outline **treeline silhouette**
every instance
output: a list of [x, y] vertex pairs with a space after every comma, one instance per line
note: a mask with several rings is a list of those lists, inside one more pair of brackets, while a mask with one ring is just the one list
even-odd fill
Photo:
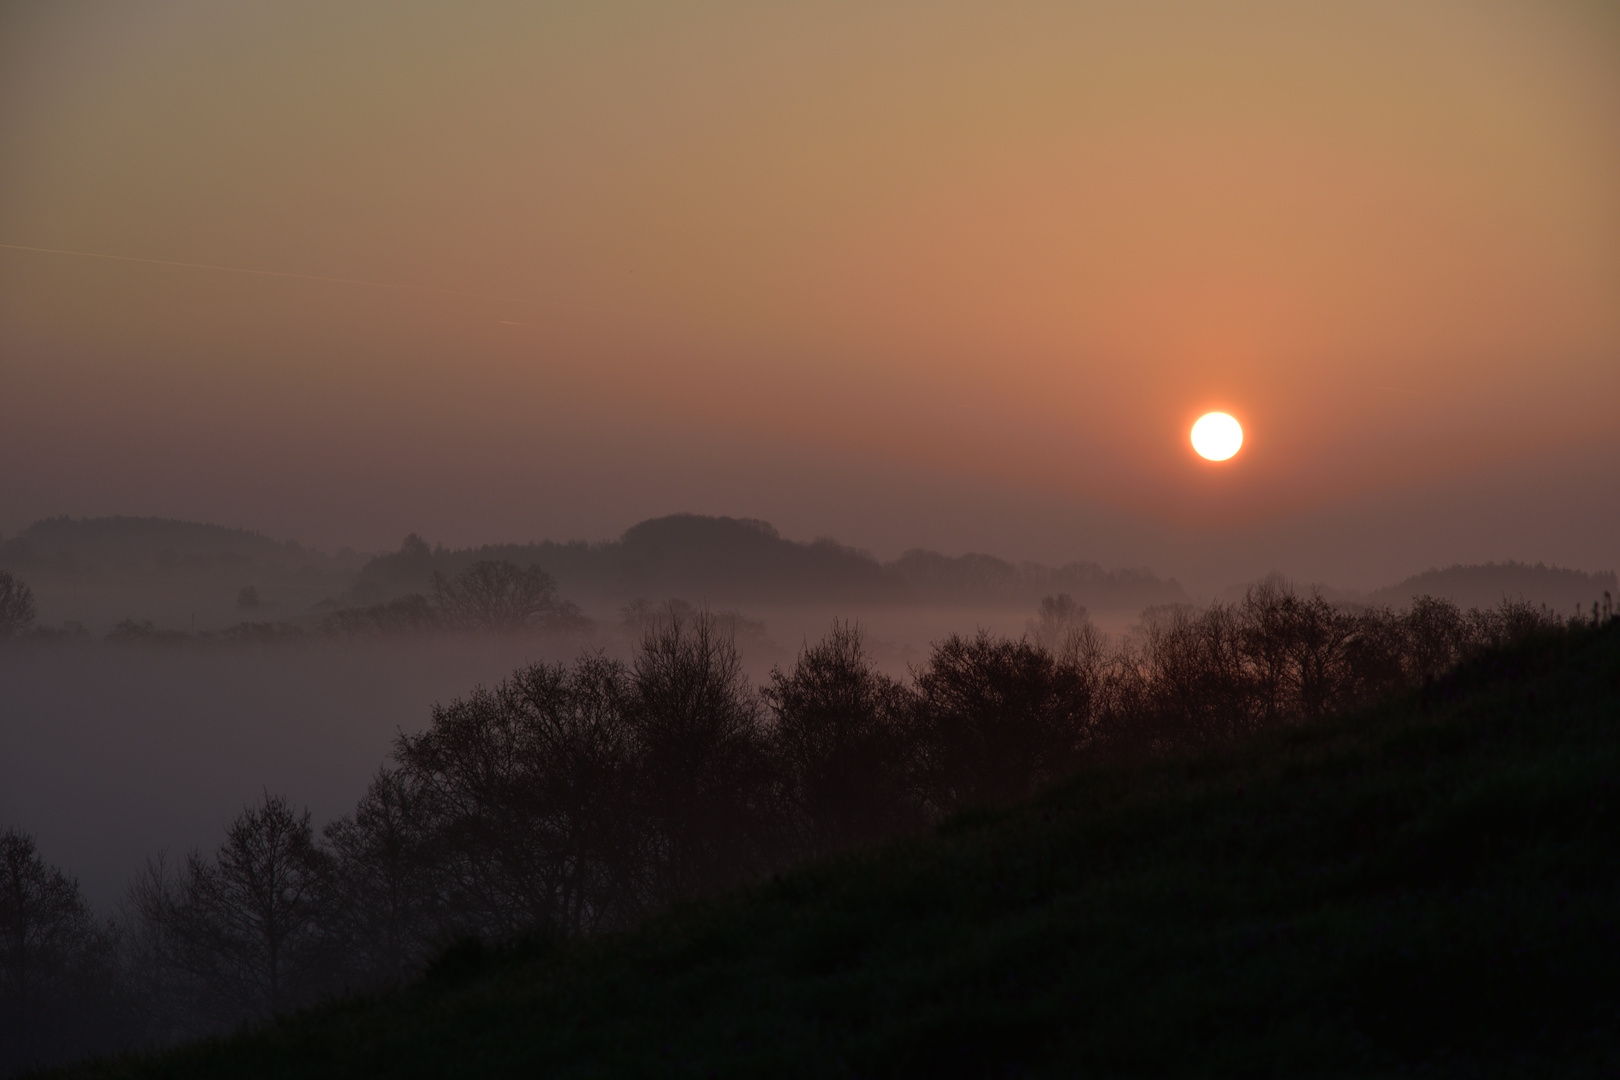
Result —
[[[398, 736], [391, 757], [350, 814], [317, 831], [309, 813], [270, 793], [231, 822], [217, 850], [149, 861], [114, 920], [94, 920], [74, 881], [42, 861], [29, 837], [13, 829], [0, 839], [0, 1069], [127, 1046], [158, 1044], [269, 1016], [335, 993], [401, 981], [420, 973], [457, 941], [593, 934], [627, 926], [657, 910], [812, 856], [846, 850], [929, 825], [966, 808], [1018, 799], [1089, 760], [1181, 751], [1272, 726], [1302, 723], [1440, 675], [1469, 654], [1560, 628], [1560, 618], [1520, 602], [1470, 612], [1426, 597], [1405, 610], [1350, 610], [1269, 582], [1232, 604], [1150, 609], [1139, 632], [1110, 644], [1069, 596], [1048, 597], [1023, 637], [950, 635], [903, 681], [877, 669], [856, 626], [841, 623], [758, 689], [745, 678], [732, 632], [716, 617], [672, 608], [652, 619], [628, 664], [589, 652], [571, 663], [536, 663], [434, 710], [424, 731]], [[1608, 596], [1593, 620], [1614, 618]]]
[[1537, 563], [1533, 565], [1510, 560], [1500, 563], [1492, 562], [1476, 565], [1454, 565], [1443, 569], [1433, 568], [1394, 585], [1373, 592], [1365, 598], [1373, 602], [1403, 605], [1420, 596], [1443, 597], [1463, 606], [1489, 606], [1502, 597], [1528, 598], [1559, 611], [1567, 611], [1576, 606], [1583, 606], [1602, 592], [1614, 593], [1618, 586], [1614, 571], [1586, 572]]
[[[524, 568], [508, 562], [485, 560], [473, 564], [451, 578], [434, 573], [429, 594], [413, 594], [380, 604], [331, 612], [311, 631], [287, 622], [245, 621], [216, 632], [195, 632], [159, 627], [151, 620], [123, 620], [109, 631], [105, 640], [119, 644], [178, 644], [204, 642], [259, 643], [291, 640], [314, 636], [340, 637], [441, 632], [517, 634], [539, 631], [585, 631], [592, 625], [576, 604], [559, 598], [553, 579], [536, 565]], [[83, 626], [64, 629], [36, 625], [36, 604], [29, 586], [11, 573], [0, 570], [0, 642], [14, 638], [44, 640], [86, 636]]]
[[553, 630], [584, 629], [591, 625], [576, 604], [559, 599], [554, 579], [536, 564], [524, 568], [509, 561], [486, 559], [474, 562], [451, 577], [433, 569], [429, 594], [415, 593], [366, 607], [341, 609], [322, 619], [320, 631], [330, 634], [388, 633], [457, 630], [497, 633], [519, 633], [538, 629]]
[[38, 520], [14, 536], [0, 540], [0, 568], [45, 575], [70, 575], [82, 578], [237, 578], [245, 574], [261, 575], [268, 580], [298, 580], [317, 585], [341, 585], [364, 563], [364, 557], [347, 548], [332, 556], [291, 541], [277, 541], [253, 531], [171, 519], [127, 517], [77, 518], [62, 516]]
[[542, 565], [569, 594], [594, 600], [653, 595], [683, 595], [767, 603], [1031, 603], [1049, 593], [1066, 592], [1100, 608], [1140, 610], [1145, 605], [1185, 600], [1181, 585], [1141, 569], [1107, 570], [1095, 563], [1075, 561], [1056, 568], [1030, 562], [1015, 564], [989, 555], [972, 553], [955, 557], [916, 548], [889, 563], [827, 537], [806, 543], [786, 539], [766, 521], [679, 513], [641, 522], [614, 541], [490, 545], [452, 550], [410, 534], [397, 551], [372, 558], [356, 573], [350, 595], [374, 604], [426, 589], [434, 574], [451, 575], [476, 562], [490, 560]]

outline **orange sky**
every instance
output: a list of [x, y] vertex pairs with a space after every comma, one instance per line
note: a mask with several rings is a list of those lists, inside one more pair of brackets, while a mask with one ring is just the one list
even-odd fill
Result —
[[[450, 542], [613, 535], [643, 517], [682, 509], [768, 518], [801, 539], [826, 532], [889, 556], [910, 545], [1150, 565], [1200, 581], [1267, 570], [1367, 585], [1440, 563], [1514, 557], [1610, 569], [1620, 556], [1620, 20], [1596, 1], [1315, 4], [589, 4], [561, 13], [529, 4], [10, 4], [0, 19], [0, 244], [425, 287], [415, 290], [0, 249], [0, 530], [49, 514], [157, 513], [241, 525], [322, 545], [391, 546], [410, 529]], [[1221, 469], [1191, 459], [1185, 429], [1207, 407], [1227, 408], [1249, 431], [1244, 453]]]

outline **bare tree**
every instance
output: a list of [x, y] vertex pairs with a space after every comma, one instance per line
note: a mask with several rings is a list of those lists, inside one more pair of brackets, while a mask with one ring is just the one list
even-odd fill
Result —
[[112, 1049], [120, 1032], [111, 929], [96, 925], [75, 880], [43, 862], [31, 837], [14, 828], [0, 834], [0, 1071], [7, 1074], [31, 1064], [67, 1060], [95, 1049]]
[[25, 583], [8, 572], [0, 571], [0, 641], [26, 633], [31, 629], [36, 618], [35, 602], [32, 591]]
[[626, 865], [634, 862], [626, 817], [629, 734], [622, 712], [627, 676], [622, 664], [588, 655], [571, 666], [534, 664], [496, 686], [434, 709], [431, 727], [419, 734], [399, 737], [395, 753], [426, 823], [425, 844], [444, 932], [509, 936], [548, 928], [578, 934], [625, 920], [633, 895]]
[[674, 614], [648, 630], [633, 661], [628, 714], [635, 747], [635, 810], [649, 837], [645, 860], [648, 904], [653, 907], [709, 891], [767, 864], [778, 822], [760, 700], [747, 683], [736, 644], [704, 613], [688, 620]]
[[345, 978], [366, 982], [397, 983], [416, 971], [439, 941], [436, 896], [427, 859], [428, 826], [421, 793], [404, 772], [381, 769], [351, 814], [328, 825], [323, 832], [333, 854], [329, 918], [332, 943], [342, 953]]
[[435, 571], [433, 581], [434, 602], [448, 625], [459, 628], [509, 633], [540, 627], [556, 627], [581, 618], [576, 606], [558, 601], [554, 580], [539, 567], [532, 565], [525, 570], [510, 562], [485, 560], [476, 563], [450, 580]]
[[187, 859], [180, 899], [170, 916], [176, 920], [181, 953], [177, 959], [192, 976], [202, 996], [199, 1006], [219, 1023], [270, 1015], [309, 1001], [321, 989], [324, 977], [319, 902], [328, 856], [317, 848], [308, 810], [296, 814], [284, 797], [266, 795], [258, 806], [246, 808], [229, 827], [225, 841], [210, 860], [195, 853]]

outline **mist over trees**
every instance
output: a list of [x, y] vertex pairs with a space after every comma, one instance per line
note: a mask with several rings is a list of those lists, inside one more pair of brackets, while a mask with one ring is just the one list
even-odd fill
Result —
[[628, 663], [589, 650], [570, 663], [533, 663], [434, 710], [424, 731], [403, 734], [353, 811], [317, 831], [309, 813], [270, 793], [238, 815], [215, 850], [152, 860], [131, 885], [117, 922], [97, 926], [71, 878], [41, 862], [29, 838], [14, 830], [0, 838], [0, 983], [5, 989], [5, 1068], [71, 1056], [90, 1046], [151, 1045], [273, 1015], [336, 993], [409, 979], [455, 941], [587, 935], [626, 927], [653, 912], [812, 857], [855, 848], [927, 826], [965, 808], [1020, 799], [1091, 760], [1180, 752], [1269, 727], [1305, 723], [1403, 687], [1435, 679], [1468, 655], [1564, 626], [1551, 612], [1522, 603], [1468, 611], [1432, 598], [1404, 610], [1341, 607], [1274, 582], [1252, 587], [1239, 603], [1150, 609], [1137, 632], [1107, 641], [1069, 596], [1046, 597], [1026, 636], [947, 635], [903, 681], [879, 671], [857, 626], [842, 622], [757, 688], [744, 676], [733, 635], [716, 617], [673, 607], [651, 621]]
[[[36, 616], [29, 635], [67, 637], [114, 627], [117, 642], [179, 642], [184, 634], [242, 642], [284, 641], [301, 634], [416, 634], [449, 630], [506, 633], [585, 631], [581, 603], [599, 615], [659, 597], [683, 597], [730, 610], [750, 605], [884, 609], [1021, 607], [1060, 594], [1096, 612], [1126, 613], [1190, 599], [1179, 583], [1139, 568], [1108, 569], [1082, 560], [1055, 567], [974, 553], [952, 556], [916, 548], [887, 563], [831, 539], [791, 542], [764, 521], [678, 514], [641, 522], [613, 541], [505, 544], [451, 550], [410, 534], [396, 551], [368, 557], [346, 550], [333, 556], [244, 530], [160, 519], [45, 519], [0, 543], [0, 570], [30, 583]], [[1562, 613], [1617, 589], [1614, 575], [1511, 563], [1433, 570], [1374, 593], [1326, 590], [1332, 600], [1404, 605], [1421, 594], [1486, 608], [1506, 598], [1546, 604]]]
[[951, 557], [918, 549], [887, 563], [828, 538], [802, 543], [784, 539], [770, 524], [757, 520], [681, 514], [645, 521], [627, 531], [618, 541], [492, 545], [459, 551], [430, 545], [413, 533], [398, 551], [374, 558], [355, 575], [354, 596], [375, 602], [428, 588], [435, 574], [451, 575], [483, 559], [542, 565], [569, 595], [594, 598], [676, 595], [769, 603], [1033, 602], [1046, 593], [1066, 592], [1099, 607], [1135, 607], [1187, 599], [1180, 585], [1139, 569], [1106, 571], [1095, 563], [1077, 562], [1054, 568], [1032, 563], [1014, 564], [985, 554]]

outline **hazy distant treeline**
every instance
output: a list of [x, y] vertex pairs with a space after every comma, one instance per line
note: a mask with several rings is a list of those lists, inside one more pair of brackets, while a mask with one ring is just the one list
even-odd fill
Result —
[[435, 708], [425, 731], [398, 737], [391, 759], [350, 814], [318, 831], [307, 814], [270, 794], [231, 823], [218, 850], [149, 863], [114, 921], [96, 922], [71, 879], [42, 862], [25, 834], [0, 835], [0, 1062], [9, 1067], [112, 1046], [161, 1042], [265, 1016], [331, 993], [404, 979], [457, 939], [594, 933], [811, 855], [840, 851], [925, 826], [965, 807], [1020, 798], [1090, 759], [1163, 753], [1278, 725], [1303, 722], [1433, 677], [1473, 652], [1563, 625], [1548, 611], [1517, 603], [1471, 612], [1426, 597], [1405, 610], [1350, 610], [1268, 583], [1231, 605], [1161, 607], [1147, 612], [1140, 632], [1110, 644], [1069, 596], [1047, 597], [1024, 637], [947, 636], [905, 681], [877, 669], [856, 627], [842, 624], [758, 689], [746, 680], [732, 633], [716, 618], [674, 610], [645, 618], [645, 635], [628, 664], [589, 652], [572, 663], [528, 665], [497, 685]]
[[409, 536], [398, 551], [372, 559], [355, 576], [354, 595], [379, 599], [424, 589], [434, 574], [453, 574], [478, 561], [499, 560], [543, 566], [568, 594], [597, 599], [669, 594], [778, 603], [881, 602], [1032, 602], [1048, 593], [1065, 592], [1094, 607], [1133, 608], [1186, 599], [1181, 585], [1142, 569], [1106, 570], [1094, 563], [1074, 562], [1055, 568], [1033, 563], [1014, 564], [989, 555], [969, 554], [955, 558], [917, 548], [888, 563], [826, 537], [807, 544], [785, 540], [768, 522], [679, 514], [640, 523], [616, 541], [495, 545], [453, 551]]
[[[480, 561], [449, 579], [435, 573], [430, 594], [414, 594], [362, 608], [343, 608], [327, 614], [309, 632], [300, 624], [247, 620], [216, 632], [197, 633], [157, 627], [151, 620], [123, 620], [106, 635], [107, 641], [123, 644], [178, 644], [202, 642], [259, 643], [303, 638], [314, 634], [343, 637], [450, 631], [515, 634], [537, 631], [574, 631], [588, 629], [591, 625], [574, 603], [560, 599], [550, 576], [535, 566], [524, 568], [506, 562]], [[0, 570], [0, 640], [19, 638], [46, 640], [85, 636], [83, 625], [60, 628], [38, 626], [32, 590], [17, 576]], [[254, 590], [245, 589], [243, 606], [249, 606]]]
[[317, 583], [342, 582], [358, 570], [366, 558], [347, 548], [332, 556], [291, 541], [278, 541], [248, 530], [168, 519], [123, 517], [76, 519], [64, 516], [39, 520], [18, 534], [0, 541], [0, 566], [17, 572], [102, 576], [178, 576], [202, 574], [236, 579], [245, 574], [264, 574], [275, 577], [297, 577]]
[[45, 519], [0, 542], [0, 569], [23, 575], [109, 586], [121, 583], [151, 587], [184, 582], [224, 590], [222, 599], [273, 584], [277, 595], [332, 607], [368, 607], [431, 590], [435, 574], [451, 579], [481, 561], [541, 566], [568, 596], [619, 603], [638, 596], [683, 595], [713, 602], [743, 600], [765, 603], [1032, 602], [1049, 592], [1067, 592], [1096, 607], [1133, 609], [1186, 598], [1181, 586], [1140, 569], [1106, 570], [1094, 563], [1074, 562], [1056, 568], [975, 554], [953, 557], [916, 549], [888, 563], [827, 538], [804, 544], [784, 539], [766, 522], [682, 514], [642, 522], [614, 541], [491, 545], [455, 550], [429, 544], [412, 534], [397, 551], [368, 558], [346, 549], [334, 556], [248, 531], [158, 518]]
[[[888, 563], [827, 538], [808, 543], [789, 541], [766, 522], [679, 514], [642, 522], [614, 541], [512, 544], [450, 549], [409, 535], [397, 551], [367, 557], [346, 549], [333, 556], [244, 530], [151, 518], [45, 519], [0, 543], [0, 568], [37, 583], [58, 634], [74, 634], [82, 622], [101, 630], [118, 623], [117, 641], [181, 641], [193, 633], [200, 612], [204, 632], [226, 640], [275, 641], [302, 633], [410, 632], [469, 624], [434, 605], [440, 580], [452, 581], [483, 563], [540, 568], [558, 594], [601, 611], [648, 597], [683, 596], [709, 604], [868, 607], [902, 604], [937, 604], [982, 608], [1030, 605], [1043, 596], [1066, 592], [1094, 610], [1129, 611], [1188, 599], [1180, 584], [1142, 569], [1111, 569], [1080, 561], [1054, 567], [978, 554], [950, 556], [917, 548]], [[1462, 606], [1490, 606], [1505, 598], [1528, 599], [1563, 612], [1617, 587], [1615, 575], [1509, 562], [1432, 570], [1371, 594], [1329, 591], [1333, 599], [1403, 605], [1421, 594], [1448, 598]], [[578, 621], [558, 612], [544, 622], [578, 628]]]

